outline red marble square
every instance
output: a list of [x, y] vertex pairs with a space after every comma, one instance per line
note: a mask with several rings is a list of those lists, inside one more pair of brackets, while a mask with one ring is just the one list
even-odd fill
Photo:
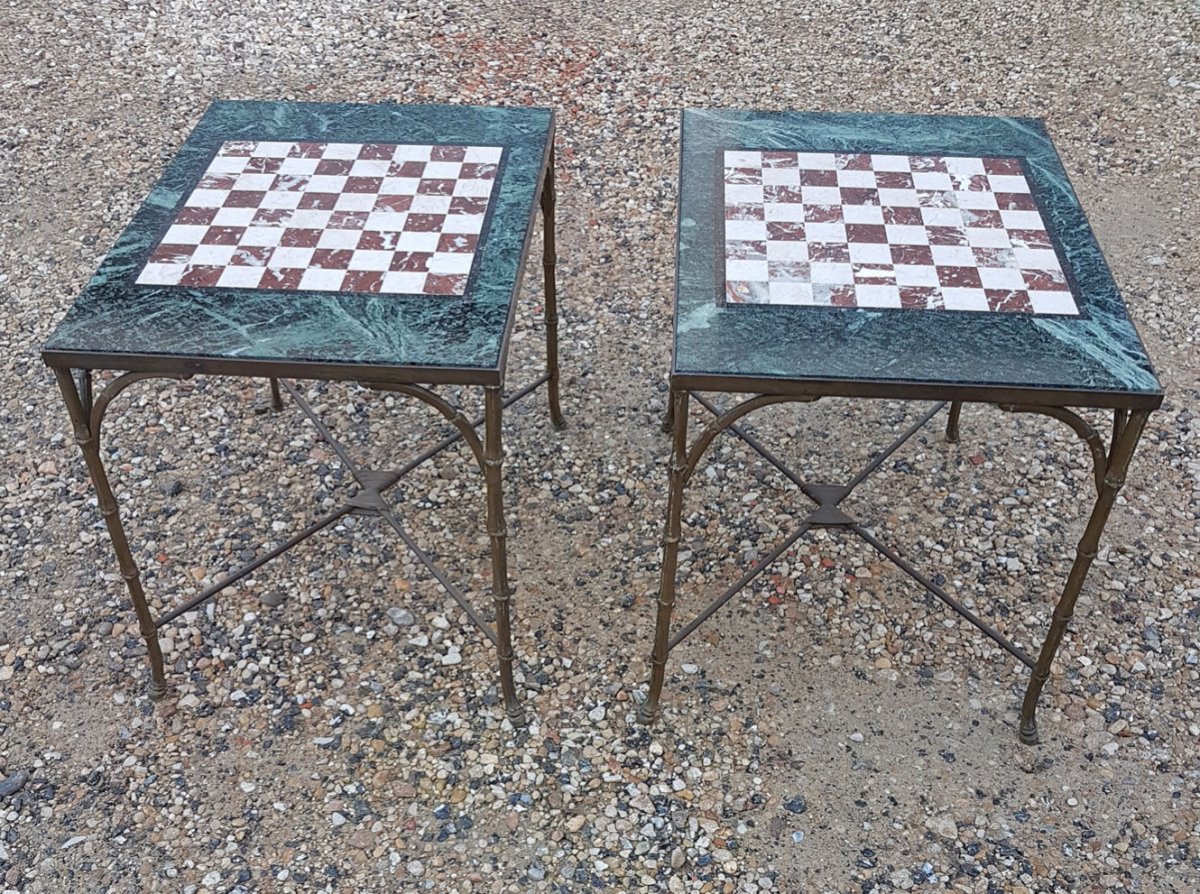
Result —
[[893, 264], [933, 267], [933, 260], [932, 249], [926, 245], [890, 244], [890, 248]]
[[1020, 176], [1024, 176], [1020, 160], [1015, 158], [1006, 158], [993, 157], [989, 158], [983, 158], [982, 162], [985, 172], [990, 175], [995, 174], [999, 175]]
[[422, 179], [417, 190], [417, 195], [436, 195], [447, 196], [452, 195], [456, 181], [449, 179]]
[[848, 223], [845, 228], [848, 242], [853, 243], [886, 243], [888, 240], [885, 225], [853, 224]]
[[248, 173], [274, 173], [278, 172], [283, 163], [283, 159], [275, 158], [251, 158], [245, 166], [244, 171]]
[[382, 185], [383, 178], [379, 177], [356, 176], [352, 176], [347, 178], [344, 188], [344, 192], [349, 193], [378, 193]]
[[433, 257], [431, 252], [401, 252], [394, 255], [389, 269], [396, 272], [428, 272], [428, 261]]
[[231, 245], [237, 245], [245, 232], [246, 227], [210, 226], [202, 240], [202, 244]]
[[817, 187], [837, 187], [837, 174], [836, 170], [830, 169], [804, 169], [800, 171], [800, 181], [802, 186]]
[[204, 265], [193, 265], [186, 269], [179, 281], [179, 285], [189, 287], [206, 287], [215, 286], [226, 268], [222, 266]]
[[313, 253], [310, 266], [326, 269], [348, 269], [355, 251], [348, 249], [324, 249], [318, 248]]
[[419, 179], [423, 177], [427, 162], [411, 160], [401, 162], [392, 164], [389, 168], [389, 176], [392, 177], [412, 179]]
[[[395, 152], [395, 146], [391, 144], [363, 144], [359, 151], [358, 158], [365, 160], [391, 160]], [[458, 151], [465, 151], [460, 147], [441, 147], [447, 149], [454, 149]]]
[[409, 213], [406, 218], [404, 229], [410, 232], [439, 232], [445, 223], [446, 215]]
[[945, 288], [953, 287], [976, 288], [982, 287], [979, 271], [976, 267], [954, 266], [936, 266], [937, 276], [940, 285]]
[[431, 154], [431, 161], [454, 162], [460, 162], [464, 161], [466, 152], [465, 147], [459, 146], [433, 146]]
[[288, 154], [288, 158], [293, 158], [318, 159], [322, 157], [326, 149], [326, 143], [306, 142], [301, 142], [293, 145]]
[[431, 274], [426, 278], [425, 293], [436, 295], [446, 295], [461, 294], [465, 287], [467, 279], [466, 275], [445, 275]]
[[877, 189], [852, 187], [842, 187], [840, 190], [842, 203], [846, 205], [880, 205], [880, 200]]
[[211, 208], [186, 207], [181, 209], [175, 221], [176, 224], [183, 225], [206, 225], [211, 224], [217, 213], [218, 209]]
[[257, 288], [283, 290], [295, 290], [299, 289], [302, 278], [305, 272], [304, 268], [267, 268]]
[[319, 229], [285, 228], [279, 244], [286, 247], [316, 247], [319, 243], [324, 230]]
[[987, 298], [990, 310], [998, 312], [1013, 312], [1032, 313], [1033, 309], [1028, 292], [1023, 290], [1005, 290], [985, 289], [985, 294]]
[[333, 211], [325, 228], [332, 230], [363, 229], [369, 217], [369, 212]]
[[792, 187], [781, 185], [768, 185], [763, 187], [764, 201], [772, 203], [788, 203], [797, 204], [803, 201], [800, 187]]
[[336, 206], [341, 194], [336, 193], [327, 193], [305, 192], [301, 197], [298, 207], [307, 210], [333, 210]]
[[384, 273], [376, 271], [347, 271], [342, 283], [342, 290], [356, 292], [378, 293], [383, 289]]
[[805, 241], [805, 236], [804, 224], [795, 222], [781, 222], [773, 221], [767, 223], [768, 239], [775, 241]]
[[265, 191], [248, 191], [232, 190], [228, 195], [224, 203], [224, 207], [235, 208], [257, 208], [261, 205], [266, 193]]
[[923, 216], [919, 207], [901, 206], [883, 206], [882, 213], [884, 224], [912, 226], [923, 226]]
[[354, 160], [348, 159], [323, 159], [318, 162], [315, 171], [315, 175], [330, 176], [348, 176], [353, 168]]
[[437, 250], [441, 252], [446, 252], [459, 254], [463, 253], [474, 254], [477, 246], [478, 236], [471, 234], [463, 234], [443, 233], [440, 237]]
[[[374, 203], [373, 210], [380, 211], [406, 212], [410, 210], [413, 199], [413, 195], [379, 195]], [[483, 209], [486, 209], [486, 200], [483, 200]]]

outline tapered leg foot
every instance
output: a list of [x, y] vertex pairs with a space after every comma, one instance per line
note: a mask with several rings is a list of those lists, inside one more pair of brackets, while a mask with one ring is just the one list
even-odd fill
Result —
[[165, 682], [161, 683], [155, 681], [150, 684], [147, 694], [151, 701], [157, 702], [163, 699], [167, 692]]
[[1019, 738], [1021, 743], [1027, 745], [1035, 745], [1039, 744], [1039, 736], [1036, 721], [1031, 719], [1027, 724], [1023, 719], [1019, 729]]
[[527, 726], [527, 715], [523, 707], [519, 704], [506, 705], [506, 717], [514, 727], [521, 728]]
[[274, 378], [269, 379], [271, 394], [271, 409], [276, 412], [282, 411], [284, 406], [278, 380]]
[[656, 698], [653, 706], [649, 699], [639, 706], [636, 716], [637, 723], [646, 726], [650, 726], [656, 723], [661, 717], [662, 713], [661, 706]]

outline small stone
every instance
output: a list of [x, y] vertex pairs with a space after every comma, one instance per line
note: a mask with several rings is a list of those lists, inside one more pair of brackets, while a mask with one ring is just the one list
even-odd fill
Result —
[[606, 708], [602, 705], [598, 705], [587, 713], [588, 718], [594, 722], [600, 722], [604, 720], [606, 716]]
[[797, 830], [792, 833], [792, 839], [794, 843], [798, 844], [804, 841], [805, 833], [801, 830]]
[[462, 663], [462, 655], [457, 651], [450, 650], [441, 659], [442, 665], [447, 666], [457, 665]]
[[402, 607], [395, 606], [387, 609], [386, 614], [390, 621], [398, 627], [411, 627], [416, 623], [414, 615], [409, 611]]
[[676, 847], [673, 850], [670, 856], [670, 864], [673, 870], [679, 871], [684, 866], [685, 860], [685, 854], [682, 848]]
[[109, 621], [101, 621], [96, 628], [96, 633], [101, 636], [107, 636], [111, 634], [113, 630], [113, 623]]
[[423, 876], [425, 869], [423, 863], [419, 860], [413, 860], [408, 863], [406, 868], [410, 875], [417, 877]]
[[286, 597], [281, 591], [275, 590], [270, 590], [263, 593], [261, 597], [261, 602], [266, 606], [273, 608], [282, 605]]
[[699, 673], [699, 668], [696, 664], [688, 663], [683, 663], [681, 667], [682, 672], [686, 674], [693, 675]]
[[61, 846], [60, 850], [66, 850], [84, 842], [89, 838], [85, 835], [78, 835], [67, 839]]
[[213, 887], [220, 883], [221, 879], [221, 872], [214, 870], [205, 875], [202, 880], [202, 884], [206, 887]]
[[926, 827], [940, 836], [953, 840], [957, 839], [958, 835], [958, 829], [953, 817], [944, 814], [934, 817], [927, 818], [925, 822]]
[[805, 800], [802, 796], [795, 796], [785, 801], [782, 806], [788, 812], [799, 815], [807, 811], [807, 804]]
[[248, 794], [252, 793], [256, 790], [256, 786], [254, 783], [247, 781], [242, 781], [239, 786], [242, 792]]
[[15, 773], [0, 781], [0, 798], [8, 797], [17, 793], [25, 786], [29, 778], [29, 773], [25, 770], [20, 770]]
[[856, 731], [849, 736], [850, 740], [855, 743], [860, 743], [864, 742], [864, 735], [860, 732]]
[[330, 819], [333, 827], [338, 828], [344, 825], [348, 822], [347, 818], [339, 812], [336, 812], [331, 815]]

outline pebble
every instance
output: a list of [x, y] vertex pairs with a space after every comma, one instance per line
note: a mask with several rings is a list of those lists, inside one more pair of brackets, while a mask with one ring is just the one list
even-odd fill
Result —
[[25, 770], [20, 770], [0, 780], [0, 798], [13, 796], [25, 786], [29, 779], [29, 772]]
[[390, 621], [398, 627], [412, 627], [416, 622], [415, 616], [408, 609], [401, 607], [390, 607], [386, 613]]

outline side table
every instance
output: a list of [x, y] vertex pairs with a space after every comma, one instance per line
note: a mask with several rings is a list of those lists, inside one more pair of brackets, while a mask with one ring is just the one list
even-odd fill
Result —
[[[379, 516], [496, 646], [506, 715], [516, 724], [524, 719], [514, 685], [502, 478], [502, 410], [541, 385], [547, 386], [552, 421], [560, 427], [554, 232], [553, 115], [549, 109], [218, 101], [211, 105], [42, 351], [56, 375], [148, 649], [152, 699], [167, 691], [158, 630], [297, 544], [351, 514]], [[112, 402], [126, 387], [149, 378], [187, 378], [197, 374], [268, 378], [276, 410], [286, 390], [354, 477], [360, 489], [346, 503], [157, 618], [151, 612], [100, 453], [101, 425]], [[417, 466], [461, 439], [466, 442], [484, 474], [495, 615], [494, 629], [410, 535], [383, 494]], [[406, 395], [430, 405], [452, 423], [457, 432], [401, 466], [378, 470], [359, 467], [288, 378], [359, 382], [369, 388]], [[505, 396], [506, 362], [515, 309], [539, 204], [544, 222], [546, 369], [535, 381]], [[484, 391], [485, 414], [472, 421], [434, 389], [437, 385], [478, 386]], [[121, 373], [93, 398], [92, 374], [96, 369]]]
[[[1011, 118], [691, 111], [683, 113], [674, 357], [667, 423], [673, 439], [668, 506], [649, 694], [639, 713], [645, 723], [657, 717], [668, 653], [813, 527], [840, 528], [859, 537], [1033, 671], [1021, 709], [1019, 734], [1023, 743], [1037, 742], [1036, 705], [1149, 414], [1163, 402], [1162, 390], [1055, 150], [1039, 120]], [[948, 405], [947, 440], [957, 441], [960, 406], [967, 401], [992, 404], [1005, 411], [1042, 414], [1067, 424], [1086, 444], [1094, 467], [1095, 503], [1037, 658], [981, 619], [846, 510], [842, 502], [898, 448]], [[674, 634], [671, 629], [685, 485], [715, 437], [726, 429], [744, 440], [815, 504], [792, 533]], [[806, 483], [738, 422], [761, 407], [788, 402], [811, 402], [827, 396], [936, 402], [849, 482]], [[689, 406], [693, 399], [715, 417], [692, 445], [688, 440]], [[1109, 444], [1073, 407], [1112, 412]], [[754, 395], [726, 410], [699, 392]]]

